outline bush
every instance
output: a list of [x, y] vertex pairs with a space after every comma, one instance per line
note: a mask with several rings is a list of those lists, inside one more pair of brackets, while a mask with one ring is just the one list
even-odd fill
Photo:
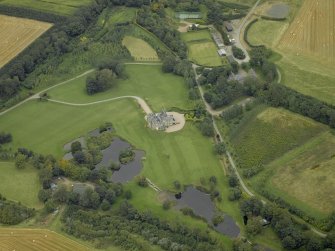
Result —
[[245, 54], [244, 54], [243, 50], [235, 46], [232, 46], [232, 48], [233, 56], [238, 59], [242, 60], [246, 58]]
[[223, 155], [225, 153], [226, 149], [225, 144], [223, 143], [219, 143], [215, 145], [214, 149], [216, 154], [221, 155]]
[[12, 141], [12, 135], [10, 133], [0, 132], [0, 145], [4, 144], [9, 143]]
[[237, 187], [233, 187], [235, 188], [230, 188], [229, 195], [228, 194], [228, 199], [231, 201], [239, 200], [241, 198], [242, 194], [241, 190]]
[[116, 84], [115, 79], [115, 75], [113, 71], [108, 69], [102, 69], [104, 70], [97, 71], [94, 77], [91, 76], [87, 77], [86, 84], [86, 88], [88, 95], [92, 95], [99, 92], [103, 92], [111, 88], [112, 87]]

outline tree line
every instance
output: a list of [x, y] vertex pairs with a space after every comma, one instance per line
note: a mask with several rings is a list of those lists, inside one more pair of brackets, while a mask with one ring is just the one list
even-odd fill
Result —
[[309, 251], [334, 250], [335, 246], [335, 232], [329, 233], [325, 239], [317, 236], [313, 232], [309, 231], [309, 227], [294, 220], [285, 210], [273, 205], [268, 204], [264, 204], [259, 200], [254, 197], [253, 198], [245, 200], [240, 204], [241, 213], [245, 217], [246, 221], [247, 234], [254, 236], [260, 234], [263, 230], [264, 218], [273, 230], [281, 241], [283, 248], [290, 250], [305, 250]]

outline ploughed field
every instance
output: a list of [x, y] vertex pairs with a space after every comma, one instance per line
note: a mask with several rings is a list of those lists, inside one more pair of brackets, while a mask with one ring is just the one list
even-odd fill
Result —
[[52, 26], [52, 24], [44, 22], [28, 19], [12, 17], [4, 15], [0, 15], [0, 37], [2, 38], [0, 42], [0, 67], [2, 67], [21, 52]]
[[88, 248], [72, 240], [61, 235], [55, 233], [48, 230], [10, 228], [0, 228], [0, 250], [18, 250], [33, 251], [37, 250], [41, 251], [45, 250], [52, 251], [61, 250], [66, 251], [70, 251], [74, 250], [78, 251], [89, 250]]
[[335, 27], [334, 23], [335, 9], [335, 0], [306, 0], [295, 19], [282, 38], [279, 47], [280, 49], [289, 50], [293, 50], [298, 57], [299, 54], [313, 57], [318, 59], [322, 63], [327, 64], [335, 62]]

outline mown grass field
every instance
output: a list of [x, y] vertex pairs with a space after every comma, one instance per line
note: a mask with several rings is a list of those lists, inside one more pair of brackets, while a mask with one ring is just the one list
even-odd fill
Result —
[[132, 57], [137, 61], [159, 61], [159, 58], [156, 51], [146, 42], [143, 40], [135, 37], [129, 36], [125, 36], [122, 42], [122, 43], [129, 51]]
[[231, 136], [234, 147], [238, 156], [242, 168], [250, 168], [259, 165], [266, 164], [275, 159], [281, 156], [288, 151], [293, 149], [301, 145], [311, 138], [326, 130], [326, 127], [307, 118], [290, 112], [283, 109], [271, 108], [264, 108], [260, 107], [252, 112], [247, 119], [243, 120]]
[[269, 164], [266, 171], [258, 177], [257, 175], [252, 182], [255, 186], [261, 180], [263, 180], [262, 187], [272, 194], [282, 198], [306, 213], [317, 218], [322, 218], [326, 216], [334, 210], [335, 196], [334, 197], [335, 185], [335, 174], [334, 170], [335, 162], [335, 135], [331, 132], [327, 131], [310, 140], [305, 144], [287, 153], [273, 162]]
[[20, 170], [17, 169], [13, 163], [7, 162], [0, 162], [0, 193], [8, 199], [20, 202], [25, 205], [32, 208], [41, 208], [42, 205], [39, 201], [37, 196], [40, 188], [40, 185], [37, 172], [34, 168], [30, 167]]
[[90, 4], [93, 0], [48, 0], [44, 1], [34, 0], [3, 0], [0, 2], [0, 6], [2, 5], [6, 5], [18, 7], [23, 7], [29, 9], [37, 10], [39, 11], [57, 14], [62, 15], [70, 15], [74, 13], [77, 9], [83, 6]]
[[14, 250], [37, 251], [35, 250], [44, 251], [56, 251], [60, 250], [65, 251], [71, 251], [75, 250], [82, 251], [91, 250], [91, 249], [81, 244], [63, 236], [51, 231], [43, 229], [35, 229], [13, 228], [0, 228], [0, 250]]
[[21, 52], [52, 26], [52, 24], [44, 22], [28, 19], [13, 17], [4, 15], [0, 15], [0, 36], [2, 39], [0, 45], [0, 68], [7, 63]]
[[271, 48], [275, 47], [278, 43], [281, 37], [287, 28], [289, 24], [288, 22], [280, 21], [275, 21], [260, 19], [260, 20], [253, 24], [249, 30], [248, 33], [248, 41], [253, 45], [266, 45], [266, 46]]
[[182, 38], [186, 43], [188, 48], [188, 58], [195, 63], [206, 66], [218, 66], [222, 65], [222, 58], [218, 55], [217, 48], [208, 30], [200, 30], [202, 31], [189, 32], [181, 34]]
[[161, 69], [161, 65], [126, 65], [126, 72], [128, 76], [127, 80], [118, 80], [116, 86], [106, 92], [91, 96], [87, 95], [85, 87], [86, 83], [86, 76], [80, 78], [60, 87], [53, 89], [48, 93], [52, 99], [60, 100], [69, 102], [80, 103], [86, 103], [126, 95], [134, 95], [139, 96], [146, 100], [153, 110], [157, 112], [164, 108], [176, 107], [184, 109], [191, 108], [192, 104], [188, 99], [188, 93], [186, 85], [183, 78], [170, 74], [163, 73]]

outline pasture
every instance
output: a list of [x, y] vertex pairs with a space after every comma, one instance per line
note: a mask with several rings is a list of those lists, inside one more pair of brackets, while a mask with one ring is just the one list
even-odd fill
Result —
[[287, 201], [291, 204], [304, 211], [308, 214], [318, 218], [324, 217], [333, 211], [335, 200], [335, 173], [334, 169], [335, 161], [335, 137], [333, 133], [327, 131], [310, 140], [305, 144], [287, 153], [280, 158], [269, 164], [266, 171], [260, 177], [256, 177], [252, 183], [256, 183], [261, 179], [267, 179], [266, 185], [261, 186], [266, 189], [269, 193], [280, 197]]
[[148, 43], [141, 39], [135, 37], [129, 36], [125, 36], [122, 42], [122, 45], [126, 47], [130, 53], [133, 58], [137, 61], [159, 61], [159, 58], [156, 52]]
[[236, 152], [239, 157], [239, 161], [242, 168], [250, 168], [259, 165], [264, 165], [281, 156], [285, 153], [301, 145], [311, 138], [316, 136], [327, 129], [326, 127], [307, 118], [290, 112], [283, 109], [258, 107], [245, 116], [237, 127], [231, 134], [231, 138]]
[[116, 86], [109, 90], [108, 91], [91, 96], [87, 95], [85, 87], [87, 76], [77, 79], [67, 84], [51, 90], [48, 93], [52, 99], [60, 100], [69, 102], [80, 103], [85, 103], [92, 102], [125, 95], [136, 95], [141, 97], [146, 100], [153, 110], [157, 112], [164, 108], [177, 107], [183, 109], [190, 109], [193, 103], [188, 100], [188, 91], [183, 78], [172, 74], [163, 73], [161, 69], [161, 65], [126, 65], [126, 73], [129, 77], [124, 80], [119, 79]]
[[91, 250], [91, 249], [81, 244], [63, 236], [54, 232], [48, 230], [42, 229], [35, 229], [13, 228], [0, 228], [0, 250], [14, 250], [37, 251], [35, 250], [44, 251], [56, 251], [60, 250], [65, 251], [71, 251], [75, 250], [78, 251]]
[[38, 177], [37, 171], [33, 167], [27, 166], [25, 169], [19, 170], [14, 166], [14, 163], [6, 162], [0, 162], [0, 193], [8, 199], [11, 200], [20, 202], [28, 207], [40, 209], [42, 205], [39, 201], [37, 196], [40, 188], [40, 183]]
[[3, 15], [0, 15], [0, 37], [2, 38], [0, 42], [0, 68], [2, 67], [12, 59], [14, 58], [27, 47], [46, 31], [52, 26], [52, 24], [29, 19], [20, 18]]
[[278, 21], [273, 21], [269, 20], [259, 19], [258, 21], [253, 24], [250, 28], [248, 32], [248, 41], [253, 45], [266, 45], [267, 47], [274, 48], [278, 43], [280, 39], [289, 25], [288, 22]]
[[188, 49], [188, 58], [195, 63], [206, 66], [218, 66], [222, 65], [222, 60], [217, 51], [218, 50], [215, 44], [212, 39], [210, 34], [208, 30], [202, 30], [200, 31], [182, 33], [182, 39], [186, 42]]
[[35, 0], [4, 0], [0, 1], [0, 6], [3, 5], [19, 7], [36, 10], [38, 11], [56, 14], [61, 15], [70, 15], [74, 13], [77, 9], [83, 6], [90, 4], [93, 0], [49, 0], [45, 1]]

